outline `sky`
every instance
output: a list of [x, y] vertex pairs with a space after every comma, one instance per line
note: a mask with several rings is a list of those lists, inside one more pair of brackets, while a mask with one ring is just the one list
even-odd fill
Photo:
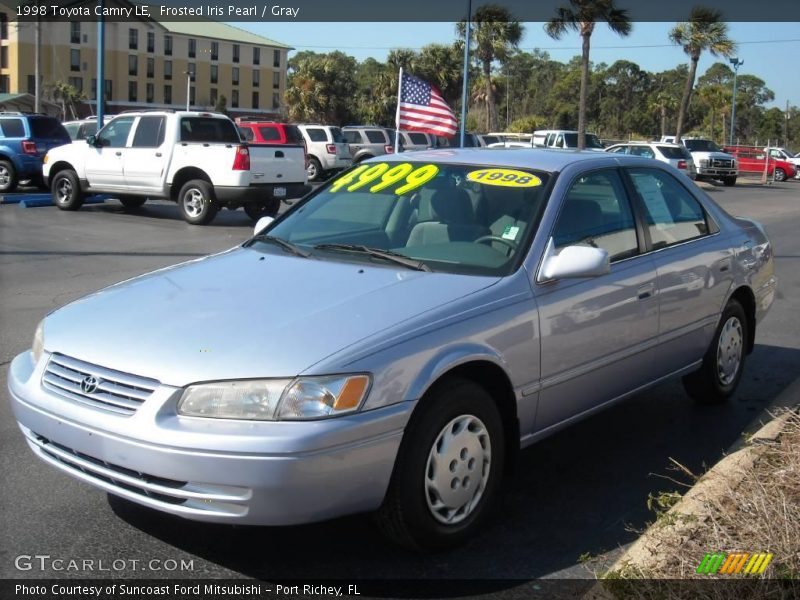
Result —
[[[312, 22], [270, 23], [247, 23], [234, 24], [298, 49], [327, 52], [338, 49], [361, 60], [371, 56], [383, 61], [391, 48], [404, 47], [417, 49], [429, 43], [451, 43], [455, 38], [454, 23], [316, 23]], [[800, 73], [797, 66], [800, 55], [800, 22], [750, 23], [736, 22], [728, 24], [730, 37], [739, 44], [738, 59], [745, 61], [738, 73], [759, 76], [775, 94], [775, 100], [768, 105], [784, 109], [787, 101], [793, 106], [800, 106]], [[592, 37], [591, 61], [611, 63], [621, 59], [631, 60], [647, 71], [662, 71], [687, 62], [688, 58], [679, 47], [670, 45], [667, 35], [674, 23], [652, 23], [636, 22], [628, 38], [619, 38], [600, 23]], [[524, 51], [539, 48], [546, 50], [554, 60], [566, 62], [580, 53], [580, 37], [575, 33], [569, 33], [560, 41], [553, 40], [544, 33], [542, 23], [525, 23], [525, 33], [520, 46]], [[698, 69], [698, 76], [717, 60], [707, 53], [703, 53]]]

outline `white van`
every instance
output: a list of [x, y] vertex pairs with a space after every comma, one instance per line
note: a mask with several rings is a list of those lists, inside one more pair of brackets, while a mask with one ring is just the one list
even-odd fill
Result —
[[[574, 130], [536, 130], [533, 135], [532, 142], [534, 146], [553, 148], [577, 148], [578, 144], [578, 132]], [[604, 151], [604, 148], [597, 135], [592, 133], [586, 132], [586, 150], [597, 151]]]

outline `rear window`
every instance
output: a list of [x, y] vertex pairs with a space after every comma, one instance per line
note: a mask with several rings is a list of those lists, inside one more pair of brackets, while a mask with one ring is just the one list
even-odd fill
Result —
[[685, 158], [682, 149], [677, 147], [663, 146], [657, 146], [658, 149], [665, 158], [672, 159], [681, 159]]
[[321, 128], [306, 128], [306, 133], [312, 142], [328, 142], [327, 134], [325, 130]]
[[417, 145], [428, 145], [428, 140], [426, 135], [422, 133], [408, 133], [409, 138], [412, 144]]
[[285, 125], [284, 129], [288, 143], [293, 144], [304, 144], [303, 139], [301, 134], [299, 128], [293, 125]]
[[226, 143], [236, 144], [240, 142], [240, 138], [235, 126], [230, 120], [221, 118], [205, 117], [185, 117], [181, 119], [180, 129], [182, 142], [203, 142]]
[[254, 139], [254, 135], [253, 131], [249, 128], [245, 127], [239, 127], [238, 130], [241, 136], [242, 140], [248, 141], [252, 141]]
[[277, 127], [263, 126], [259, 127], [259, 131], [263, 140], [266, 141], [280, 141], [281, 137], [280, 132]]
[[496, 136], [485, 135], [483, 138], [484, 142], [488, 145], [490, 144], [497, 143], [501, 140]]
[[384, 132], [376, 130], [366, 130], [365, 133], [369, 142], [377, 144], [386, 144], [386, 137]]
[[54, 138], [68, 140], [70, 139], [69, 135], [59, 121], [53, 118], [45, 117], [39, 117], [29, 119], [31, 131], [31, 136], [35, 138]]
[[0, 121], [0, 128], [4, 137], [11, 138], [25, 137], [25, 131], [22, 119], [4, 119]]
[[341, 130], [337, 127], [330, 127], [329, 129], [333, 142], [338, 143], [346, 143], [346, 140]]

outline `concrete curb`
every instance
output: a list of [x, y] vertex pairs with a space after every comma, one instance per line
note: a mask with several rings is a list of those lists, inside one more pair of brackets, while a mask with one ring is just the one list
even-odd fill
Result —
[[[27, 198], [19, 202], [18, 206], [22, 208], [33, 208], [38, 207], [53, 206], [52, 196], [41, 197]], [[91, 197], [84, 200], [83, 205], [100, 204], [104, 203], [106, 198], [104, 197]]]
[[[675, 516], [664, 521], [670, 525], [654, 523], [619, 557], [609, 569], [610, 574], [628, 571], [638, 572], [646, 567], [649, 572], [658, 571], [657, 560], [662, 533], [670, 527], [673, 534], [680, 535], [681, 523], [686, 521], [685, 517], [690, 515], [694, 527], [705, 520], [705, 504], [710, 499], [719, 498], [726, 490], [739, 485], [747, 472], [765, 450], [767, 445], [776, 441], [787, 421], [800, 408], [800, 378], [790, 385], [744, 429], [742, 437], [729, 448], [725, 457], [704, 474], [692, 488], [667, 512], [667, 516]], [[613, 597], [604, 589], [602, 584], [597, 584], [585, 598], [600, 599]], [[778, 409], [790, 409], [778, 417], [772, 416]]]

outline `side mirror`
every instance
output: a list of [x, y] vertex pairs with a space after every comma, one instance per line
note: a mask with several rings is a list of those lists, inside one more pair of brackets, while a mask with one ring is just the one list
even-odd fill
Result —
[[606, 250], [599, 248], [580, 246], [568, 246], [563, 248], [556, 254], [552, 237], [548, 242], [538, 280], [543, 281], [571, 278], [598, 277], [610, 272], [610, 260]]
[[96, 147], [97, 145], [97, 140], [96, 135], [89, 135], [86, 139], [86, 143], [91, 146]]
[[260, 218], [257, 222], [254, 228], [254, 235], [257, 235], [267, 228], [274, 220], [274, 217], [269, 216], [265, 216]]

